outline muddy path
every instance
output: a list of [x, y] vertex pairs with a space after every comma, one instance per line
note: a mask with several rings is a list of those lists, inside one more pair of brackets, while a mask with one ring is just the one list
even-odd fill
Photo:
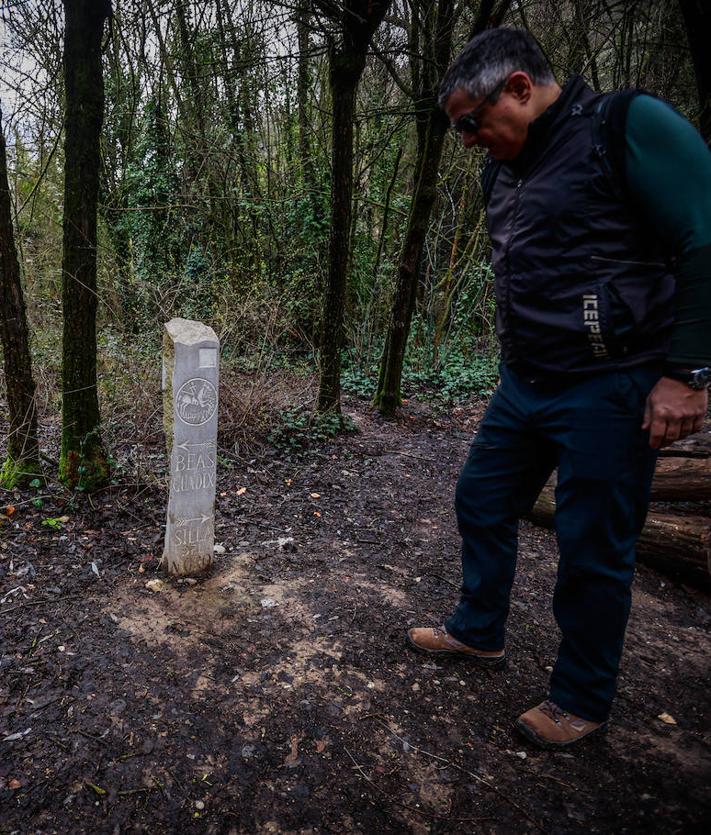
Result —
[[[515, 717], [542, 698], [559, 639], [550, 608], [555, 572], [555, 544], [551, 533], [522, 523], [519, 565], [509, 626], [508, 665], [504, 671], [481, 671], [457, 660], [437, 661], [408, 652], [403, 637], [408, 625], [439, 625], [456, 601], [460, 572], [452, 499], [456, 477], [482, 408], [475, 405], [438, 416], [413, 401], [397, 422], [387, 424], [356, 400], [346, 405], [360, 431], [312, 448], [299, 458], [270, 448], [247, 462], [223, 462], [219, 472], [216, 540], [224, 549], [211, 576], [194, 584], [167, 582], [163, 592], [148, 592], [145, 582], [163, 576], [157, 567], [165, 509], [163, 475], [154, 468], [71, 509], [55, 498], [36, 510], [25, 493], [0, 531], [0, 832], [82, 833], [163, 832], [705, 832], [711, 818], [711, 730], [708, 711], [711, 610], [709, 596], [640, 566], [615, 710], [608, 734], [568, 753], [538, 752], [514, 734]], [[162, 460], [159, 447], [144, 454]]]

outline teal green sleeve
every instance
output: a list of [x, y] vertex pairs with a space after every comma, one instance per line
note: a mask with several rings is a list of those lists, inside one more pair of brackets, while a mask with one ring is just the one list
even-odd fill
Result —
[[628, 190], [677, 259], [676, 315], [668, 363], [686, 368], [711, 365], [711, 153], [695, 128], [669, 105], [650, 96], [640, 95], [632, 100], [627, 117], [625, 162]]

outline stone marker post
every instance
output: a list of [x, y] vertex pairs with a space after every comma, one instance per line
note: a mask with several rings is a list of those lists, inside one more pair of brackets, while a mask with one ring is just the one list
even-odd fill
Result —
[[164, 425], [170, 461], [170, 488], [163, 560], [170, 574], [183, 576], [202, 572], [212, 565], [214, 546], [214, 506], [216, 479], [216, 458], [219, 342], [213, 329], [197, 321], [175, 318], [165, 325], [163, 353], [163, 391]]

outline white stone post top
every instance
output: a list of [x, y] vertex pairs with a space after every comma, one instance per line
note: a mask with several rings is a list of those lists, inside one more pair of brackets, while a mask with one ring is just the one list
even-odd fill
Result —
[[218, 339], [213, 329], [209, 326], [197, 321], [176, 317], [165, 324], [165, 330], [172, 340], [187, 345], [194, 345], [200, 342], [211, 342], [218, 343]]

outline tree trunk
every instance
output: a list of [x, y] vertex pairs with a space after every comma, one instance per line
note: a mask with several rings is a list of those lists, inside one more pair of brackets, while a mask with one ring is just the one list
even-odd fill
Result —
[[378, 240], [378, 246], [372, 269], [374, 286], [377, 282], [380, 269], [381, 260], [385, 242], [389, 219], [392, 194], [396, 183], [403, 151], [402, 146], [399, 146], [393, 164], [393, 171], [386, 192], [383, 211], [380, 234]]
[[[331, 61], [337, 64], [331, 68], [330, 83], [333, 105], [332, 144], [332, 178], [331, 223], [329, 246], [329, 271], [324, 302], [322, 325], [320, 380], [317, 407], [317, 413], [332, 412], [340, 413], [340, 355], [343, 337], [343, 323], [347, 282], [352, 206], [353, 171], [353, 121], [357, 83], [363, 68], [357, 73], [339, 72], [338, 60], [332, 56]], [[354, 63], [359, 59], [353, 56]]]
[[250, 291], [251, 283], [259, 275], [264, 257], [260, 241], [264, 234], [260, 229], [257, 205], [262, 199], [260, 189], [256, 149], [255, 128], [250, 105], [248, 68], [250, 64], [249, 56], [245, 55], [234, 21], [229, 0], [217, 0], [215, 7], [219, 38], [223, 62], [222, 72], [227, 103], [228, 124], [231, 134], [230, 156], [234, 153], [237, 160], [242, 196], [242, 200], [232, 201], [232, 221], [236, 263], [240, 263], [243, 257], [248, 269], [236, 269], [233, 281], [238, 298], [244, 298]]
[[[406, 232], [398, 264], [398, 275], [389, 326], [380, 367], [378, 387], [372, 404], [384, 415], [392, 415], [401, 403], [401, 382], [406, 346], [415, 306], [418, 276], [423, 248], [436, 195], [440, 161], [448, 124], [446, 117], [437, 104], [437, 89], [451, 57], [451, 45], [455, 17], [453, 0], [440, 0], [436, 5], [437, 14], [434, 26], [428, 25], [426, 18], [434, 14], [435, 0], [423, 8], [424, 24], [420, 27], [413, 7], [413, 26], [417, 33], [413, 40], [421, 40], [422, 66], [414, 66], [412, 76], [416, 92], [415, 110], [418, 128], [418, 153], [415, 171], [415, 185]], [[433, 66], [429, 60], [432, 54], [434, 58]]]
[[[206, 221], [209, 243], [214, 246], [218, 242], [226, 252], [232, 251], [234, 244], [232, 233], [233, 226], [224, 192], [225, 178], [222, 172], [217, 169], [219, 165], [212, 138], [209, 133], [209, 111], [205, 86], [195, 53], [194, 45], [198, 39], [198, 31], [192, 27], [187, 0], [177, 0], [175, 6], [179, 48], [177, 63], [180, 69], [181, 83], [186, 87], [188, 94], [182, 98], [185, 108], [182, 117], [182, 131], [192, 168], [187, 173], [190, 182], [186, 182], [186, 188], [198, 186], [198, 198], [204, 199], [207, 208]], [[229, 78], [226, 87], [233, 82]]]
[[[423, 66], [413, 71], [413, 82], [423, 85], [415, 103], [418, 122], [418, 151], [415, 186], [406, 233], [399, 260], [397, 285], [380, 368], [378, 385], [373, 404], [383, 415], [392, 415], [401, 403], [401, 382], [406, 348], [416, 301], [417, 285], [421, 259], [430, 218], [436, 195], [441, 155], [448, 126], [448, 122], [437, 102], [438, 87], [451, 58], [452, 37], [455, 18], [455, 5], [453, 0], [438, 0], [436, 27], [423, 27], [422, 36], [426, 42], [422, 44]], [[470, 39], [492, 24], [498, 25], [510, 4], [510, 0], [502, 0], [495, 13], [495, 0], [484, 0], [480, 5], [478, 16], [470, 34]], [[434, 55], [434, 61], [427, 60], [430, 54]]]
[[122, 49], [122, 36], [117, 25], [112, 31], [107, 52], [107, 78], [111, 79], [114, 112], [120, 114], [114, 120], [111, 131], [104, 135], [103, 154], [103, 167], [99, 193], [99, 218], [105, 225], [116, 262], [116, 275], [113, 284], [121, 315], [121, 323], [126, 333], [135, 336], [141, 331], [141, 307], [133, 260], [131, 228], [125, 221], [125, 214], [129, 207], [129, 190], [126, 186], [125, 175], [130, 162], [135, 156], [137, 113], [139, 105], [139, 83], [132, 56]]
[[309, 0], [302, 0], [296, 19], [298, 43], [297, 86], [297, 101], [299, 149], [303, 182], [309, 195], [314, 221], [319, 223], [322, 218], [321, 203], [317, 179], [312, 152], [310, 134], [312, 130], [308, 102], [310, 82], [309, 55], [310, 44], [308, 24], [311, 12]]
[[406, 346], [415, 306], [418, 275], [423, 247], [436, 194], [439, 164], [448, 124], [441, 111], [433, 109], [430, 115], [418, 165], [418, 177], [398, 267], [398, 276], [389, 329], [381, 362], [378, 389], [373, 403], [384, 415], [391, 415], [401, 404], [401, 384]]
[[699, 104], [699, 123], [700, 131], [707, 144], [711, 144], [711, 54], [709, 50], [708, 39], [711, 28], [711, 11], [708, 4], [705, 0], [679, 0], [680, 6], [684, 20], [695, 73]]
[[0, 471], [0, 487], [7, 489], [26, 483], [40, 472], [35, 393], [25, 307], [14, 235], [4, 135], [0, 126], [0, 337], [2, 342], [9, 417], [7, 457]]
[[92, 489], [108, 480], [109, 467], [101, 441], [96, 368], [96, 323], [97, 301], [96, 281], [97, 205], [100, 163], [99, 142], [103, 118], [104, 96], [101, 54], [101, 41], [104, 22], [111, 12], [109, 0], [64, 0], [65, 18], [64, 54], [65, 103], [65, 165], [62, 280], [63, 319], [63, 377], [62, 440], [59, 476], [68, 486]]
[[353, 179], [353, 145], [355, 101], [358, 85], [365, 66], [367, 51], [374, 33], [384, 16], [390, 0], [351, 0], [344, 3], [340, 14], [341, 30], [341, 42], [330, 49], [329, 77], [333, 111], [331, 139], [332, 161], [331, 226], [329, 244], [329, 270], [324, 300], [320, 357], [321, 367], [316, 412], [320, 414], [329, 412], [340, 414], [340, 355], [343, 338], [343, 323], [349, 261]]
[[[592, 86], [595, 91], [600, 91], [600, 84], [596, 57], [591, 48], [589, 34], [589, 30], [590, 10], [584, 7], [583, 0], [574, 0], [573, 7], [575, 23], [577, 27], [577, 31], [586, 60], [586, 65], [589, 69], [592, 82]], [[576, 72], [582, 73], [583, 69], [582, 65], [577, 67], [570, 67]]]

